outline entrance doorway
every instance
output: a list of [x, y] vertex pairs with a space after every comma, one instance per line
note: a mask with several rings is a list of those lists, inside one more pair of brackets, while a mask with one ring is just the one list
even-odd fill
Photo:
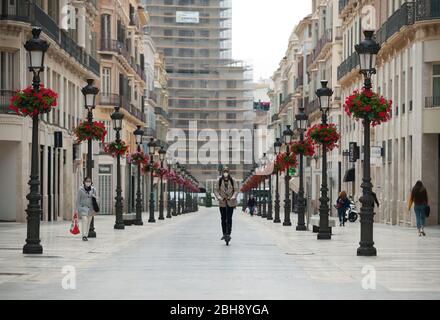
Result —
[[112, 215], [112, 206], [113, 202], [112, 197], [113, 191], [112, 193], [113, 188], [112, 183], [112, 165], [99, 165], [98, 191], [98, 197], [100, 201], [100, 214], [105, 215]]

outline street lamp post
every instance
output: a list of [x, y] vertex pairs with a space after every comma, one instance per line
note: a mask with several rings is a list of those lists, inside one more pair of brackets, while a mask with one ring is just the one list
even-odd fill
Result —
[[[264, 173], [263, 177], [263, 203], [262, 201], [263, 211], [262, 218], [267, 218], [267, 204], [266, 185], [266, 179], [267, 177]], [[265, 152], [263, 155], [263, 157], [261, 160], [262, 172], [263, 174], [266, 168], [265, 167], [267, 163], [267, 157]]]
[[159, 156], [161, 165], [160, 184], [160, 191], [159, 210], [159, 220], [164, 220], [164, 198], [163, 181], [163, 177], [162, 173], [164, 166], [163, 166], [165, 158], [166, 152], [163, 146], [161, 146], [161, 148], [159, 151]]
[[[280, 172], [276, 171], [276, 180], [275, 185], [276, 183], [275, 190], [275, 214], [274, 223], [281, 223], [280, 216], [280, 204], [279, 185], [279, 173]], [[274, 143], [274, 147], [275, 155], [279, 155], [282, 144], [280, 140], [280, 138], [276, 138], [276, 142]]]
[[[40, 187], [39, 172], [39, 115], [34, 115], [32, 119], [32, 137], [31, 170], [30, 179], [28, 183], [30, 187], [30, 192], [26, 197], [28, 201], [27, 211], [27, 235], [26, 242], [23, 248], [23, 254], [43, 254], [43, 248], [40, 242], [40, 218], [42, 214], [40, 203], [42, 199], [39, 188]], [[41, 28], [33, 28], [32, 32], [33, 38], [27, 41], [24, 46], [29, 55], [29, 69], [33, 74], [33, 88], [35, 92], [39, 92], [40, 88], [40, 72], [44, 71], [44, 57], [49, 45], [45, 40], [40, 39]]]
[[[167, 214], [166, 218], [168, 219], [172, 218], [172, 212], [171, 193], [171, 183], [168, 175], [167, 180]], [[168, 170], [171, 170], [172, 168], [170, 165], [170, 161], [168, 160], [167, 159]]]
[[[174, 180], [173, 185], [173, 190], [174, 194], [173, 201], [173, 216], [177, 216], [178, 215], [177, 202], [177, 184], [176, 180]], [[175, 159], [173, 159], [172, 168], [175, 173], [177, 177], [177, 165], [175, 161]]]
[[258, 211], [257, 216], [262, 216], [262, 185], [261, 180], [258, 184]]
[[[181, 194], [180, 196], [181, 187], [179, 183], [177, 186], [177, 197], [178, 195], [177, 202], [177, 215], [181, 215], [182, 214], [181, 207]], [[177, 163], [177, 166], [176, 171], [180, 178], [180, 176], [181, 172], [181, 167], [179, 163]], [[179, 177], [179, 181], [180, 179]]]
[[[99, 92], [98, 88], [93, 86], [94, 79], [87, 79], [87, 85], [82, 89], [82, 93], [84, 96], [85, 107], [87, 111], [87, 115], [88, 123], [91, 126], [93, 123], [93, 111], [96, 106], [96, 96]], [[89, 138], [88, 142], [87, 165], [87, 177], [92, 178], [92, 172], [94, 164], [92, 157], [93, 153], [93, 140]], [[88, 237], [91, 238], [96, 238], [96, 234], [94, 226], [94, 216], [92, 219], [89, 230]]]
[[[300, 183], [298, 193], [298, 221], [296, 229], [298, 231], [306, 231], [307, 229], [305, 222], [305, 209], [304, 186], [304, 154], [301, 153], [300, 156]], [[308, 125], [308, 116], [304, 111], [304, 107], [300, 107], [299, 112], [300, 113], [295, 116], [296, 120], [296, 125], [298, 130], [300, 134], [300, 142], [303, 143], [304, 141], [304, 134], [307, 129]]]
[[[374, 200], [372, 194], [372, 190], [373, 186], [371, 182], [370, 163], [370, 121], [367, 116], [363, 121], [364, 129], [364, 152], [363, 175], [363, 182], [361, 186], [363, 193], [362, 197], [360, 199], [362, 206], [360, 212], [361, 235], [360, 246], [357, 250], [357, 256], [377, 256], [377, 251], [374, 246], [373, 235], [374, 209]], [[364, 88], [370, 92], [372, 88], [372, 75], [376, 73], [376, 57], [380, 50], [380, 45], [373, 39], [374, 31], [364, 31], [365, 38], [360, 44], [355, 46], [356, 51], [360, 59], [360, 71], [364, 78]]]
[[[136, 218], [134, 222], [134, 225], [141, 226], [143, 225], [142, 216], [143, 201], [142, 197], [141, 186], [141, 165], [139, 162], [137, 165], [137, 183], [136, 204]], [[141, 128], [141, 126], [137, 126], [137, 128], [134, 132], [134, 133], [136, 140], [137, 148], [137, 152], [141, 152], [142, 139], [144, 134], [144, 132]]]
[[[116, 220], [114, 227], [114, 229], [121, 230], [125, 229], [125, 225], [123, 219], [123, 203], [121, 183], [121, 157], [118, 152], [117, 159], [117, 181], [115, 202]], [[111, 118], [113, 122], [113, 126], [116, 133], [116, 143], [121, 143], [120, 132], [122, 129], [122, 122], [124, 117], [123, 113], [119, 111], [121, 107], [117, 106], [114, 113], [112, 113]]]
[[[284, 219], [283, 226], [291, 226], [292, 224], [290, 218], [291, 205], [289, 195], [290, 197], [290, 188], [289, 184], [290, 180], [290, 174], [288, 169], [286, 170], [285, 181], [285, 192], [284, 215]], [[286, 148], [286, 152], [289, 152], [290, 146], [292, 140], [293, 134], [293, 132], [290, 125], [289, 126], [288, 124], [286, 129], [283, 133], [284, 143]]]
[[156, 144], [154, 140], [154, 138], [150, 138], [150, 142], [148, 143], [150, 159], [150, 189], [149, 210], [149, 218], [148, 222], [151, 223], [155, 223], [156, 221], [154, 215], [154, 205], [155, 207], [154, 198], [154, 190], [153, 192], [154, 184], [154, 179], [153, 175], [154, 167], [154, 157], [156, 150]]
[[[328, 196], [327, 173], [327, 146], [323, 143], [322, 150], [322, 180], [321, 191], [320, 206], [319, 210], [320, 218], [319, 232], [317, 236], [318, 240], [331, 240], [331, 232], [329, 226], [329, 200]], [[328, 81], [322, 79], [321, 83], [322, 87], [317, 90], [316, 94], [318, 97], [320, 105], [320, 109], [322, 113], [322, 124], [327, 126], [327, 115], [329, 111], [330, 107], [330, 102], [333, 91], [327, 87]]]

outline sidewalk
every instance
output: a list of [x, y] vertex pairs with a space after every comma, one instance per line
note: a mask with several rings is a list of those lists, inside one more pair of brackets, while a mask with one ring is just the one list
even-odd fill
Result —
[[[73, 235], [69, 232], [71, 221], [44, 222], [40, 225], [40, 235], [43, 251], [43, 255], [25, 255], [21, 253], [26, 237], [26, 223], [0, 223], [0, 285], [4, 282], [10, 281], [43, 283], [47, 283], [62, 278], [62, 270], [64, 266], [74, 265], [77, 270], [86, 269], [98, 264], [102, 260], [106, 259], [147, 235], [158, 231], [167, 225], [175, 224], [187, 215], [159, 221], [156, 213], [156, 223], [147, 223], [148, 215], [144, 212], [143, 217], [144, 226], [126, 226], [124, 230], [114, 230], [115, 216], [95, 216], [95, 229], [98, 237], [83, 243], [81, 235]], [[78, 222], [81, 228], [81, 221]]]
[[[378, 257], [356, 257], [360, 228], [359, 223], [349, 224], [344, 228], [334, 228], [332, 240], [318, 241], [311, 231], [301, 232], [295, 231], [296, 215], [292, 215], [292, 227], [285, 227], [257, 216], [251, 217], [237, 210], [234, 215], [232, 242], [228, 248], [220, 238], [221, 234], [218, 208], [202, 208], [200, 212], [183, 215], [151, 224], [147, 223], [144, 215], [144, 226], [130, 226], [123, 230], [113, 230], [114, 216], [97, 216], [95, 224], [98, 237], [82, 243], [80, 236], [69, 235], [69, 222], [44, 223], [40, 229], [44, 255], [22, 255], [22, 249], [26, 234], [26, 224], [0, 224], [0, 299], [166, 299], [170, 300], [203, 299], [261, 300], [286, 299], [440, 299], [440, 227], [430, 227], [426, 229], [427, 237], [418, 238], [416, 229], [375, 224], [374, 235]], [[75, 266], [77, 281], [77, 290], [64, 290], [61, 285], [64, 276], [61, 269], [65, 266]], [[365, 275], [363, 269], [376, 278], [376, 289], [366, 290], [363, 286]]]
[[[379, 224], [374, 224], [374, 240], [377, 251], [377, 257], [357, 257], [357, 251], [360, 239], [360, 225], [359, 220], [355, 223], [346, 222], [346, 227], [337, 227], [332, 230], [333, 234], [331, 240], [317, 240], [317, 234], [311, 231], [301, 232], [295, 230], [297, 222], [297, 214], [292, 214], [292, 227], [286, 227], [258, 217], [248, 218], [256, 225], [264, 226], [264, 231], [277, 242], [286, 254], [295, 256], [295, 260], [309, 275], [312, 279], [324, 283], [339, 285], [345, 283], [361, 283], [364, 276], [361, 269], [365, 268], [365, 272], [371, 269], [376, 271], [377, 284], [392, 292], [401, 293], [407, 292], [411, 293], [420, 292], [420, 298], [440, 298], [440, 226], [429, 227], [425, 228], [427, 237], [418, 237], [417, 229], [404, 227]], [[281, 211], [281, 221], [285, 217]], [[309, 225], [309, 231], [313, 227]]]

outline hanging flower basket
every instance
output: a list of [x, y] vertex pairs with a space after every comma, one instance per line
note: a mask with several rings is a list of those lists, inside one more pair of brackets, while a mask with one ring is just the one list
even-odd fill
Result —
[[386, 122], [391, 119], [392, 107], [392, 100], [387, 100], [383, 97], [372, 91], [364, 88], [362, 91], [356, 90], [347, 98], [344, 107], [346, 113], [350, 116], [357, 120], [365, 120], [367, 119], [371, 122], [372, 126], [376, 126]]
[[128, 163], [138, 165], [147, 165], [149, 162], [149, 155], [148, 155], [143, 152], [137, 152], [137, 151], [133, 153], [128, 155], [127, 154], [127, 159]]
[[33, 87], [31, 86], [23, 90], [17, 91], [10, 101], [10, 109], [14, 111], [19, 115], [24, 116], [29, 116], [33, 117], [38, 115], [50, 112], [57, 104], [58, 94], [52, 90], [44, 87], [42, 84], [38, 92], [34, 91]]
[[315, 144], [321, 144], [325, 147], [327, 151], [331, 151], [338, 146], [337, 144], [340, 139], [340, 135], [337, 131], [336, 124], [326, 124], [328, 125], [317, 124], [310, 128], [307, 134], [307, 138], [311, 139]]
[[124, 141], [120, 141], [122, 142], [112, 142], [105, 145], [104, 151], [109, 154], [113, 156], [112, 157], [116, 158], [119, 154], [122, 158], [123, 157], [127, 154], [128, 150], [128, 147]]
[[74, 133], [77, 139], [77, 142], [80, 143], [84, 141], [91, 140], [95, 140], [100, 141], [104, 143], [105, 138], [107, 134], [107, 131], [105, 127], [105, 123], [96, 121], [91, 124], [91, 125], [87, 122], [82, 122], [74, 129]]
[[291, 145], [291, 151], [296, 155], [301, 155], [301, 154], [308, 157], [312, 157], [315, 153], [315, 150], [312, 139], [305, 139], [303, 142], [299, 141], [294, 141]]
[[295, 168], [298, 166], [297, 159], [296, 155], [293, 153], [288, 153], [284, 152], [277, 155], [275, 166], [277, 168], [278, 172], [283, 172], [288, 170], [291, 168]]

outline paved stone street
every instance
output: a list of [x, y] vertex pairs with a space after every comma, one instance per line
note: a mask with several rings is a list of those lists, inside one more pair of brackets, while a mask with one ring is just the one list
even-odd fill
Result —
[[[252, 218], [236, 211], [234, 219], [232, 242], [228, 248], [221, 240], [220, 221], [217, 208], [207, 209], [202, 207], [201, 212], [180, 216], [167, 221], [154, 224], [145, 223], [143, 227], [127, 227], [125, 231], [113, 231], [114, 217], [97, 216], [96, 223], [98, 238], [85, 243], [79, 237], [68, 234], [69, 223], [63, 222], [42, 225], [41, 235], [45, 254], [38, 256], [24, 256], [21, 252], [26, 233], [25, 224], [0, 224], [0, 299], [215, 299], [440, 299], [440, 228], [427, 228], [427, 237], [419, 239], [414, 229], [381, 225], [375, 225], [375, 239], [379, 257], [356, 257], [359, 235], [359, 223], [354, 223], [344, 228], [335, 228], [332, 241], [318, 241], [312, 232], [297, 232], [294, 227], [284, 227], [257, 217]], [[63, 290], [62, 285], [62, 268], [67, 265], [75, 267], [77, 279], [75, 290]], [[377, 285], [375, 290], [362, 289], [362, 269], [366, 266], [376, 271]]]

